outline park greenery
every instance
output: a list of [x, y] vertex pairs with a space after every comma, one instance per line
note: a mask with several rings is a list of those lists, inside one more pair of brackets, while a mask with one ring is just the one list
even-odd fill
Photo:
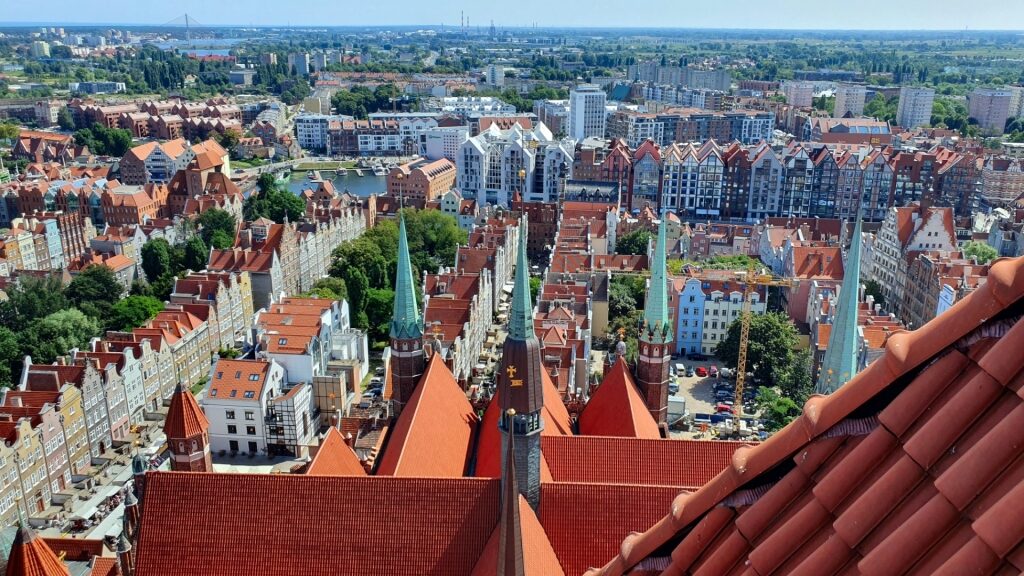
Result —
[[74, 134], [76, 144], [88, 147], [89, 151], [94, 154], [121, 157], [132, 147], [132, 133], [126, 129], [108, 128], [97, 123], [90, 127], [77, 130]]
[[260, 176], [257, 185], [260, 192], [251, 194], [245, 201], [243, 207], [243, 214], [246, 220], [252, 221], [261, 218], [267, 218], [279, 224], [285, 221], [297, 221], [303, 217], [306, 205], [304, 201], [285, 187], [278, 185], [273, 174], [268, 173]]
[[971, 241], [965, 245], [963, 252], [966, 257], [975, 259], [978, 264], [987, 264], [998, 257], [998, 251], [986, 243], [978, 241]]
[[621, 255], [646, 255], [648, 252], [648, 248], [652, 235], [648, 230], [641, 228], [628, 233], [617, 239], [615, 243], [615, 253]]

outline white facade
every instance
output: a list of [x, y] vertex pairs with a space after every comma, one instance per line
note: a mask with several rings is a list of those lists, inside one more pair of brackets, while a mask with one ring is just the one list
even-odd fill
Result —
[[1009, 90], [985, 88], [976, 88], [968, 97], [969, 117], [976, 120], [983, 133], [988, 134], [1002, 134], [1008, 118], [1013, 116], [1010, 111], [1014, 94]]
[[469, 137], [469, 128], [464, 126], [456, 127], [436, 127], [425, 130], [425, 148], [424, 155], [431, 161], [446, 158], [453, 162], [457, 162], [458, 151], [461, 146]]
[[813, 105], [814, 89], [814, 83], [806, 81], [787, 81], [782, 83], [782, 90], [786, 98], [786, 103], [801, 108], [809, 108]]
[[288, 63], [289, 69], [294, 68], [298, 76], [308, 76], [310, 72], [311, 64], [310, 54], [306, 53], [289, 54]]
[[[713, 290], [708, 295], [704, 305], [704, 317], [701, 344], [703, 354], [713, 354], [718, 343], [726, 338], [728, 329], [732, 322], [738, 319], [743, 307], [743, 293], [738, 290], [732, 290], [727, 294], [722, 290]], [[750, 295], [752, 314], [764, 314], [766, 310], [766, 302], [762, 301], [759, 293], [755, 292]]]
[[327, 151], [329, 144], [329, 131], [330, 121], [340, 121], [343, 117], [320, 114], [302, 114], [294, 118], [296, 138], [300, 147], [305, 150]]
[[833, 117], [842, 118], [848, 113], [855, 118], [863, 115], [866, 96], [866, 87], [862, 85], [846, 84], [839, 84], [835, 91], [835, 101]]
[[928, 88], [909, 87], [903, 86], [900, 90], [899, 102], [896, 119], [896, 124], [905, 129], [909, 129], [930, 124], [934, 100], [934, 89]]
[[588, 137], [604, 138], [606, 128], [606, 95], [601, 88], [593, 84], [583, 84], [578, 86], [570, 92], [569, 105], [569, 120], [568, 135], [575, 140], [582, 140]]
[[200, 403], [209, 422], [210, 449], [214, 452], [266, 453], [267, 437], [265, 427], [265, 410], [270, 399], [280, 395], [286, 381], [286, 370], [274, 361], [239, 361], [221, 359], [211, 370], [210, 383], [207, 388], [207, 393]]
[[500, 87], [504, 87], [504, 68], [505, 67], [493, 64], [489, 64], [485, 69], [486, 83], [493, 86]]

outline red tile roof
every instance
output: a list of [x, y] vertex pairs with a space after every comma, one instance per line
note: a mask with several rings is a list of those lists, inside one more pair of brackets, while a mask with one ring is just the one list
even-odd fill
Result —
[[206, 432], [209, 426], [208, 421], [191, 392], [182, 388], [180, 383], [172, 396], [164, 426], [164, 432], [169, 439], [184, 439], [193, 437]]
[[595, 392], [591, 396], [579, 419], [580, 434], [606, 436], [619, 436], [656, 439], [660, 437], [660, 432], [657, 424], [652, 417], [638, 391], [628, 370], [625, 360], [620, 356]]
[[307, 475], [348, 476], [365, 476], [366, 472], [355, 453], [345, 442], [340, 432], [332, 425], [321, 443], [306, 471]]
[[54, 553], [65, 560], [76, 561], [88, 561], [97, 556], [101, 556], [104, 552], [104, 543], [102, 539], [66, 538], [50, 538], [44, 537], [42, 538]]
[[1024, 517], [1019, 512], [1024, 496], [1024, 462], [1019, 455], [1024, 436], [1024, 363], [1019, 352], [1024, 346], [1024, 259], [1002, 259], [993, 264], [988, 283], [918, 330], [891, 335], [884, 355], [830, 397], [814, 396], [806, 404], [802, 415], [761, 445], [736, 451], [728, 468], [695, 493], [677, 496], [668, 514], [643, 533], [627, 537], [617, 554], [596, 574], [621, 575], [638, 566], [662, 564], [665, 574], [909, 574], [1020, 573], [1024, 568]]
[[91, 569], [90, 576], [121, 576], [122, 574], [118, 560], [116, 557], [95, 557], [92, 564]]
[[[521, 533], [523, 552], [523, 566], [525, 576], [565, 576], [557, 557], [535, 513], [523, 497], [518, 497], [521, 522]], [[493, 576], [498, 574], [499, 543], [501, 530], [501, 522], [493, 530], [471, 576]]]
[[29, 526], [20, 526], [17, 531], [7, 562], [6, 576], [68, 576], [69, 572], [63, 563], [44, 541]]
[[615, 484], [543, 483], [541, 487], [540, 521], [566, 575], [578, 576], [591, 566], [618, 552], [623, 539], [631, 533], [647, 529], [658, 520], [679, 492], [679, 488], [662, 486], [636, 486]]
[[434, 353], [412, 396], [397, 420], [378, 468], [376, 474], [394, 476], [461, 477], [465, 473], [472, 447], [478, 419], [464, 392], [438, 353]]
[[[256, 401], [261, 397], [264, 385], [270, 372], [270, 362], [259, 360], [242, 360], [220, 359], [216, 365], [213, 377], [210, 382], [208, 394], [213, 398], [221, 399], [234, 398], [241, 400], [247, 398]], [[275, 334], [269, 337], [275, 342], [279, 341]]]
[[616, 483], [647, 485], [666, 485], [692, 489], [702, 486], [730, 465], [733, 454], [746, 444], [739, 442], [708, 440], [647, 439], [592, 436], [575, 436], [571, 437], [542, 437], [541, 446], [555, 482]]
[[355, 574], [374, 576], [470, 575], [498, 519], [500, 510], [499, 481], [467, 478], [334, 477], [330, 476], [152, 472], [147, 475], [136, 568], [137, 576], [151, 576], [172, 573], [176, 576], [199, 576], [241, 574], [324, 576]]

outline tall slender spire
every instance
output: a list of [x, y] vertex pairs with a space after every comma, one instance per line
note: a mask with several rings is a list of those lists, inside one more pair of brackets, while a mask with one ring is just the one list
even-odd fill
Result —
[[[522, 576], [524, 572], [524, 554], [522, 537], [521, 520], [519, 510], [519, 491], [516, 478], [515, 459], [514, 434], [508, 434], [506, 442], [506, 449], [502, 479], [502, 503], [500, 535], [497, 565], [498, 569], [497, 576]], [[505, 415], [509, 418], [514, 417], [515, 413], [514, 409], [509, 409]]]
[[827, 348], [820, 370], [816, 391], [821, 394], [831, 394], [856, 375], [858, 367], [859, 332], [858, 323], [861, 247], [861, 218], [858, 214], [844, 271], [844, 277], [842, 282]]
[[669, 309], [666, 274], [667, 270], [666, 241], [666, 226], [667, 214], [663, 211], [660, 221], [651, 268], [650, 288], [645, 305], [643, 330], [640, 339], [647, 337], [647, 341], [668, 341], [671, 337], [671, 330], [669, 326]]
[[511, 309], [508, 327], [508, 337], [517, 340], [525, 341], [529, 338], [536, 338], [533, 324], [533, 303], [529, 280], [529, 268], [526, 253], [526, 241], [524, 237], [520, 237], [519, 242]]
[[390, 328], [390, 334], [391, 338], [412, 339], [418, 339], [422, 337], [422, 331], [415, 293], [415, 285], [409, 252], [406, 228], [403, 216], [400, 212], [399, 221], [399, 235], [398, 258], [395, 287], [395, 297], [393, 311], [393, 317]]

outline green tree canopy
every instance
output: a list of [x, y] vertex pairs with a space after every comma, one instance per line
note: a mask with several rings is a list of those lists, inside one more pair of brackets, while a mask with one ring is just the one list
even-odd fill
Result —
[[132, 134], [127, 130], [107, 127], [99, 124], [95, 124], [91, 127], [78, 130], [73, 134], [77, 144], [87, 146], [92, 153], [101, 155], [122, 156], [132, 147]]
[[220, 230], [217, 230], [212, 234], [209, 245], [215, 249], [221, 250], [230, 249], [234, 244], [234, 236], [226, 233]]
[[773, 432], [782, 428], [795, 418], [801, 414], [801, 407], [792, 399], [780, 394], [774, 388], [763, 387], [758, 390], [756, 403], [761, 413], [761, 419], [766, 429]]
[[154, 238], [149, 240], [142, 246], [141, 253], [141, 266], [146, 277], [146, 279], [152, 282], [161, 276], [171, 271], [171, 247], [167, 240], [163, 238]]
[[652, 235], [648, 230], [643, 229], [639, 229], [624, 235], [616, 240], [615, 245], [615, 250], [616, 254], [625, 255], [646, 255], [648, 250], [649, 243]]
[[319, 279], [313, 286], [312, 289], [308, 294], [309, 295], [331, 300], [348, 300], [347, 289], [344, 282], [341, 278], [331, 277]]
[[350, 309], [352, 316], [352, 322], [354, 326], [360, 329], [367, 330], [369, 326], [369, 319], [366, 311], [368, 302], [369, 283], [365, 274], [359, 268], [346, 268], [344, 280], [348, 292]]
[[73, 279], [66, 291], [67, 298], [81, 311], [95, 318], [106, 318], [113, 303], [119, 299], [124, 291], [123, 287], [117, 279], [112, 270], [106, 266], [93, 264], [87, 267]]
[[73, 308], [59, 311], [33, 321], [24, 332], [21, 339], [23, 355], [31, 355], [34, 363], [51, 363], [59, 356], [66, 355], [71, 348], [87, 348], [90, 339], [99, 335], [100, 331], [99, 320], [85, 315], [79, 310]]
[[9, 387], [13, 387], [15, 375], [20, 375], [22, 363], [21, 347], [16, 334], [6, 327], [0, 325], [0, 388]]
[[200, 236], [192, 236], [185, 242], [183, 260], [183, 267], [188, 270], [197, 271], [203, 270], [206, 266], [208, 258], [208, 251], [207, 246]]
[[[218, 249], [228, 249], [233, 242], [237, 227], [237, 222], [234, 216], [229, 212], [225, 210], [217, 208], [213, 208], [202, 212], [197, 220], [198, 226], [202, 239], [206, 246], [212, 246]], [[223, 245], [223, 240], [215, 237], [219, 231], [229, 239], [229, 244], [218, 246], [218, 242]], [[270, 176], [273, 181], [272, 175], [263, 175]]]
[[75, 131], [75, 125], [73, 117], [70, 111], [67, 107], [63, 107], [58, 113], [58, 124], [63, 130]]
[[305, 202], [289, 190], [279, 188], [272, 174], [263, 174], [257, 183], [260, 192], [250, 194], [243, 206], [243, 212], [246, 220], [255, 220], [259, 218], [267, 218], [277, 223], [283, 223], [286, 218], [292, 221], [300, 220], [305, 212]]
[[129, 331], [144, 324], [164, 308], [163, 302], [153, 297], [133, 295], [120, 300], [112, 306], [110, 315], [107, 322], [107, 329], [121, 331]]
[[870, 279], [865, 284], [865, 294], [873, 296], [874, 302], [877, 304], [884, 306], [885, 301], [880, 283], [874, 279]]
[[34, 320], [64, 309], [69, 308], [70, 304], [64, 294], [64, 288], [59, 277], [54, 275], [42, 277], [21, 276], [17, 283], [6, 289], [8, 299], [0, 302], [0, 324], [16, 332], [23, 330]]
[[965, 256], [976, 259], [979, 264], [987, 264], [998, 257], [998, 252], [992, 247], [986, 243], [978, 241], [971, 241], [965, 246], [963, 251]]
[[[763, 383], [775, 383], [785, 376], [793, 362], [795, 348], [797, 344], [797, 332], [789, 317], [782, 313], [771, 312], [764, 314], [756, 314], [751, 317], [750, 331], [747, 349], [747, 360], [746, 371], [754, 373], [756, 379]], [[738, 360], [739, 340], [741, 326], [740, 318], [730, 324], [725, 340], [719, 342], [715, 350], [715, 356], [730, 368], [735, 368]]]
[[389, 337], [390, 322], [393, 312], [395, 294], [393, 290], [387, 289], [378, 289], [370, 288], [366, 300], [366, 315], [369, 326], [368, 334], [371, 341], [376, 342], [385, 340]]

